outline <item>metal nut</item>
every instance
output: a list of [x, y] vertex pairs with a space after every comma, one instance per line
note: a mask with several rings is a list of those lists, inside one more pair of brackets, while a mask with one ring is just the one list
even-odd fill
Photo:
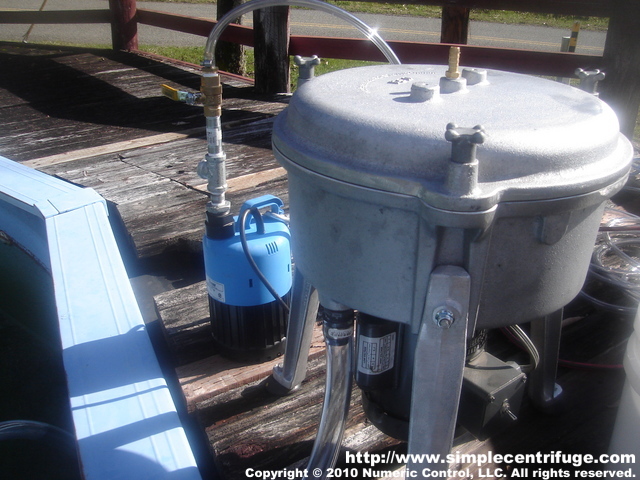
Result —
[[433, 317], [434, 321], [439, 328], [447, 329], [451, 327], [455, 320], [454, 314], [449, 310], [445, 308], [441, 308], [435, 312]]

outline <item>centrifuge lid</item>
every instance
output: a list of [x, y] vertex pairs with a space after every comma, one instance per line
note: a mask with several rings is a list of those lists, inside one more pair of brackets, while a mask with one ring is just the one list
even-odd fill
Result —
[[445, 188], [453, 145], [445, 139], [446, 125], [452, 122], [462, 127], [483, 126], [486, 133], [486, 141], [477, 147], [478, 186], [464, 195], [468, 209], [486, 208], [500, 201], [526, 201], [566, 197], [595, 191], [620, 182], [627, 175], [633, 152], [630, 142], [620, 134], [618, 120], [610, 107], [596, 97], [571, 86], [546, 79], [488, 69], [486, 81], [454, 93], [441, 93], [426, 101], [411, 95], [412, 84], [438, 86], [447, 67], [424, 65], [380, 65], [343, 70], [323, 75], [304, 84], [293, 96], [288, 107], [279, 116], [274, 124], [273, 143], [275, 155], [288, 167], [292, 164], [337, 180], [390, 192], [416, 196], [446, 209], [450, 200], [460, 205]]

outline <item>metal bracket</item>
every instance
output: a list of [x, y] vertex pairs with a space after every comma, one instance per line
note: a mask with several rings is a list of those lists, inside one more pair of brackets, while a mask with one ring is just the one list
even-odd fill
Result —
[[[408, 448], [409, 454], [440, 454], [443, 459], [450, 451], [452, 446], [466, 355], [466, 341], [471, 280], [469, 275], [463, 268], [454, 266], [439, 266], [431, 273], [427, 299], [415, 351]], [[423, 456], [415, 456], [407, 465], [407, 470], [422, 472], [426, 467], [434, 471], [448, 469], [447, 463], [428, 463]], [[423, 461], [417, 462], [420, 457]]]
[[313, 329], [316, 319], [319, 305], [318, 293], [312, 285], [305, 280], [301, 272], [297, 268], [294, 273], [292, 291], [290, 311], [287, 332], [287, 337], [283, 362], [274, 367], [270, 381], [267, 381], [267, 387], [272, 394], [285, 395], [298, 389], [306, 375], [309, 352], [313, 334]]

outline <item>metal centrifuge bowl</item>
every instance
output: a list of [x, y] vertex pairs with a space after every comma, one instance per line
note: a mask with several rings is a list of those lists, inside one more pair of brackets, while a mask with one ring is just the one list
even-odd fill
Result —
[[[425, 65], [384, 65], [339, 71], [314, 78], [299, 89], [274, 124], [273, 152], [289, 173], [293, 253], [299, 268], [313, 285], [334, 300], [382, 318], [417, 325], [423, 313], [429, 273], [440, 264], [464, 266], [472, 278], [471, 323], [485, 328], [523, 322], [560, 309], [578, 293], [584, 280], [604, 201], [623, 186], [632, 158], [632, 144], [621, 134], [615, 113], [600, 99], [570, 86], [540, 78], [499, 71], [463, 70], [466, 85], [451, 94], [444, 77], [446, 67]], [[483, 129], [482, 144], [466, 150], [470, 158], [453, 158], [451, 138], [472, 133], [479, 124]], [[445, 139], [449, 123], [461, 126]]]

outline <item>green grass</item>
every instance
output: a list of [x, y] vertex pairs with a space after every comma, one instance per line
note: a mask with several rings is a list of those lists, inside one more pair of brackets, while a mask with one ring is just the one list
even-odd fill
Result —
[[[535, 25], [543, 25], [558, 28], [570, 29], [577, 20], [581, 23], [581, 29], [605, 31], [609, 23], [607, 18], [570, 16], [547, 14], [539, 14], [502, 10], [472, 9], [470, 15], [471, 20], [500, 23]], [[328, 2], [353, 13], [367, 13], [389, 15], [404, 15], [441, 18], [441, 7], [425, 5], [365, 2], [357, 1], [352, 1], [335, 0]], [[216, 4], [210, 0], [157, 0], [162, 2], [175, 3], [181, 3]]]
[[[203, 59], [204, 47], [170, 47], [147, 45], [141, 45], [139, 49], [146, 52], [195, 64], [200, 65]], [[315, 74], [319, 75], [333, 71], [362, 66], [375, 64], [376, 62], [354, 60], [334, 59], [321, 59], [321, 63], [315, 67]], [[254, 53], [252, 48], [245, 48], [247, 69], [245, 76], [253, 79], [254, 73]], [[291, 60], [291, 78], [292, 90], [295, 90], [298, 76], [298, 66]]]
[[202, 47], [189, 47], [167, 46], [145, 45], [139, 45], [139, 50], [150, 53], [174, 59], [199, 65], [202, 63], [204, 54], [204, 40]]

